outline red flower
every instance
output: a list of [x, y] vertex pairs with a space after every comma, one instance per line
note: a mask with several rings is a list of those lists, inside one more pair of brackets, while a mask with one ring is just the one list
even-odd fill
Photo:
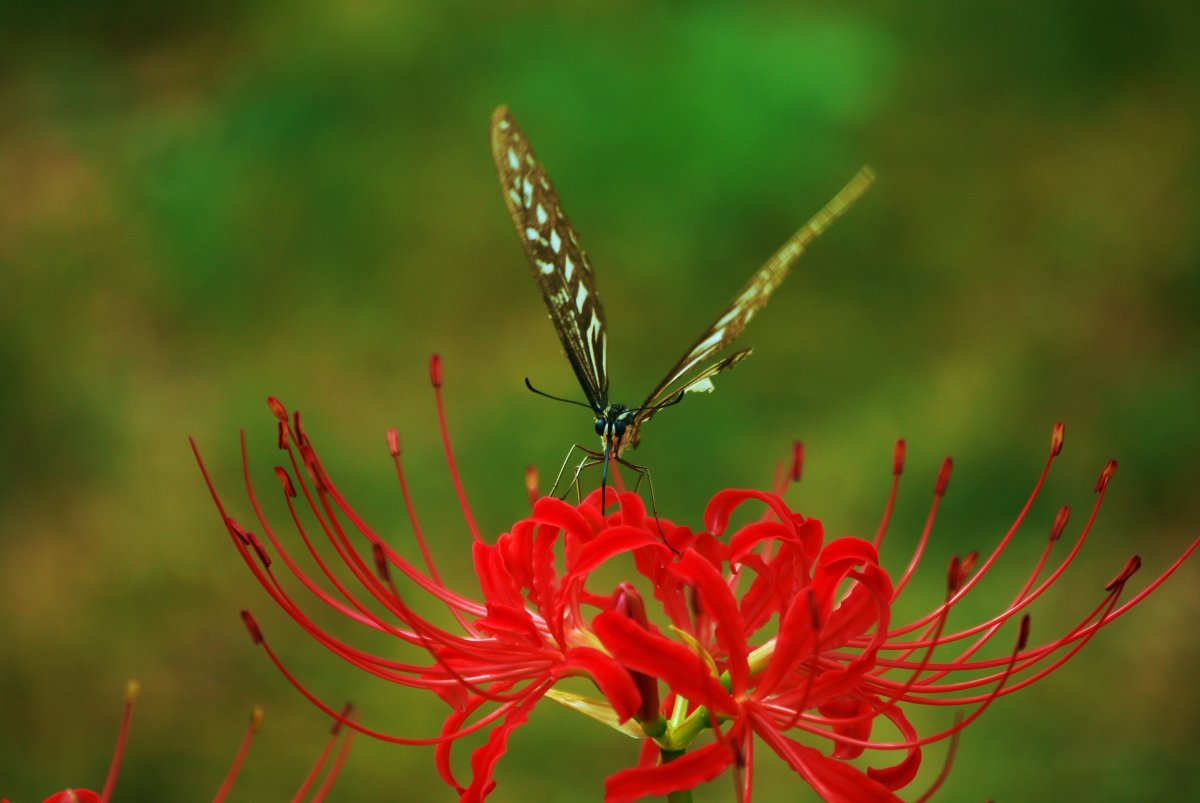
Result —
[[[100, 793], [85, 789], [66, 789], [47, 798], [43, 803], [107, 803], [112, 797], [121, 766], [132, 719], [133, 705], [141, 686], [135, 681], [130, 681], [126, 690], [123, 716], [114, 753], [103, 789]], [[262, 709], [255, 708], [249, 726], [223, 784], [213, 798], [214, 803], [223, 802], [231, 790], [263, 718]], [[353, 723], [354, 718], [348, 705], [339, 715], [330, 737], [312, 769], [293, 799], [300, 802], [307, 795], [330, 757], [344, 722]], [[348, 730], [340, 749], [324, 780], [311, 797], [311, 803], [319, 803], [325, 799], [344, 763], [351, 743], [352, 732]]]
[[[1200, 543], [1195, 541], [1167, 570], [1124, 603], [1120, 597], [1140, 562], [1135, 555], [1109, 584], [1091, 613], [1064, 633], [1031, 645], [1028, 609], [1073, 562], [1090, 530], [1116, 463], [1101, 472], [1095, 505], [1068, 552], [1050, 569], [1050, 553], [1069, 521], [1065, 507], [1057, 516], [1043, 554], [1024, 583], [990, 618], [966, 628], [950, 628], [949, 616], [990, 571], [1022, 525], [1062, 444], [1062, 425], [1055, 426], [1046, 465], [1011, 528], [984, 560], [973, 554], [950, 562], [944, 602], [914, 621], [893, 622], [893, 609], [922, 557], [952, 466], [947, 459], [936, 483], [933, 505], [910, 562], [897, 580], [879, 563], [877, 550], [887, 528], [904, 460], [903, 441], [895, 448], [893, 484], [883, 523], [872, 540], [850, 537], [827, 539], [820, 521], [791, 511], [780, 495], [799, 476], [801, 452], [773, 493], [727, 489], [709, 500], [701, 532], [651, 517], [635, 494], [619, 493], [615, 511], [603, 515], [596, 493], [576, 506], [554, 498], [535, 499], [532, 514], [488, 545], [475, 528], [448, 444], [439, 363], [431, 364], [440, 425], [453, 479], [472, 538], [471, 550], [483, 598], [469, 599], [446, 587], [432, 561], [407, 491], [397, 435], [389, 433], [389, 445], [424, 567], [406, 561], [357, 515], [326, 473], [298, 418], [270, 399], [290, 469], [275, 469], [302, 543], [324, 577], [322, 582], [304, 570], [269, 524], [245, 472], [251, 503], [273, 553], [315, 598], [364, 627], [392, 635], [426, 656], [417, 664], [362, 651], [320, 626], [277, 580], [266, 544], [227, 514], [214, 489], [212, 493], [234, 544], [257, 579], [283, 609], [327, 649], [380, 678], [433, 692], [452, 707], [439, 736], [408, 738], [350, 725], [375, 737], [408, 744], [437, 744], [437, 769], [464, 801], [482, 800], [494, 786], [493, 772], [511, 734], [546, 695], [644, 741], [637, 767], [616, 772], [606, 782], [607, 803], [682, 792], [733, 769], [740, 800], [751, 799], [755, 741], [773, 750], [811, 787], [827, 800], [890, 800], [915, 778], [926, 744], [951, 740], [995, 701], [1055, 671], [1100, 630], [1155, 590]], [[391, 578], [398, 571], [408, 584], [444, 604], [459, 626], [447, 630], [414, 611]], [[448, 757], [455, 740], [482, 729], [491, 734], [471, 758], [472, 777], [465, 785], [454, 778]], [[920, 735], [906, 712], [914, 705], [954, 706], [965, 712], [942, 731]], [[313, 521], [358, 585], [343, 584], [313, 542], [309, 521]], [[604, 699], [587, 699], [554, 690], [557, 680], [570, 675], [590, 678]], [[242, 612], [253, 636], [302, 694], [337, 716], [291, 675], [264, 640], [250, 613]], [[604, 586], [593, 576], [597, 569], [616, 560], [632, 565], [626, 581]], [[898, 753], [899, 759], [863, 769], [851, 762], [868, 750]], [[729, 533], [732, 514], [751, 504], [758, 519]], [[1003, 630], [1012, 647], [998, 655], [986, 647]], [[872, 735], [880, 718], [901, 736], [888, 740]], [[796, 738], [828, 742], [823, 752]], [[646, 613], [649, 594], [658, 605], [657, 616]]]

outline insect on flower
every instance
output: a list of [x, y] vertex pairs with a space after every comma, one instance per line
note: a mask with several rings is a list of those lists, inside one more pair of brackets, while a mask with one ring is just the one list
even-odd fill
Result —
[[[433, 693], [451, 708], [437, 735], [398, 735], [349, 721], [346, 726], [395, 744], [436, 745], [437, 771], [462, 802], [482, 801], [496, 785], [495, 772], [509, 740], [543, 698], [550, 698], [641, 743], [635, 766], [615, 772], [605, 781], [605, 803], [668, 795], [672, 801], [690, 801], [689, 790], [729, 772], [741, 803], [752, 800], [756, 744], [780, 756], [798, 779], [829, 801], [897, 801], [924, 762], [924, 747], [946, 740], [952, 757], [958, 735], [994, 703], [1058, 670], [1097, 633], [1159, 588], [1200, 543], [1199, 538], [1153, 580], [1123, 600], [1141, 559], [1129, 559], [1078, 623], [1057, 634], [1031, 638], [1029, 610], [1069, 569], [1088, 538], [1116, 467], [1112, 462], [1101, 471], [1094, 505], [1070, 538], [1067, 508], [1060, 510], [1026, 579], [974, 624], [959, 624], [966, 596], [979, 597], [982, 582], [1029, 528], [1027, 518], [1063, 445], [1063, 426], [1054, 427], [1045, 464], [1008, 531], [983, 558], [973, 552], [950, 561], [941, 603], [902, 622], [896, 603], [913, 583], [948, 485], [952, 466], [947, 458], [934, 484], [933, 501], [905, 569], [897, 578], [880, 563], [878, 548], [887, 534], [905, 460], [904, 442], [898, 442], [892, 458], [893, 482], [874, 538], [827, 537], [819, 519], [791, 510], [782, 495], [800, 477], [801, 450], [770, 491], [724, 489], [705, 504], [699, 530], [649, 515], [637, 494], [620, 492], [613, 512], [601, 509], [599, 488], [576, 506], [552, 496], [533, 499], [532, 512], [489, 543], [478, 532], [452, 456], [443, 401], [441, 362], [435, 356], [431, 369], [443, 446], [467, 528], [481, 596], [475, 599], [447, 587], [430, 554], [403, 472], [399, 435], [388, 432], [388, 446], [423, 567], [409, 561], [358, 514], [332, 480], [296, 415], [271, 398], [284, 465], [275, 469], [298, 541], [294, 550], [270, 522], [253, 486], [243, 437], [245, 487], [264, 540], [230, 516], [202, 462], [201, 468], [233, 545], [263, 588], [290, 617], [334, 655], [388, 683]], [[310, 611], [309, 597], [356, 628], [394, 637], [397, 648], [371, 652], [333, 631]], [[289, 671], [248, 613], [242, 613], [254, 639], [298, 690], [332, 716], [338, 715]], [[922, 734], [909, 713], [918, 706], [951, 707], [964, 712], [942, 728]], [[455, 744], [474, 733], [487, 736], [470, 758], [470, 780], [460, 780], [451, 758]], [[568, 677], [589, 680], [599, 697], [580, 695], [558, 685]], [[415, 597], [429, 597], [447, 615], [429, 618]], [[952, 760], [948, 759], [922, 801], [941, 785]]]
[[731, 344], [769, 299], [810, 244], [865, 193], [875, 178], [869, 167], [863, 167], [839, 193], [769, 258], [710, 326], [696, 340], [640, 405], [632, 408], [608, 400], [606, 319], [596, 286], [593, 269], [552, 183], [507, 107], [501, 106], [493, 113], [491, 124], [492, 154], [507, 207], [564, 350], [587, 400], [586, 404], [540, 392], [526, 379], [529, 389], [541, 395], [592, 409], [601, 445], [599, 453], [575, 444], [569, 452], [554, 484], [556, 489], [575, 448], [587, 455], [575, 471], [573, 484], [577, 485], [581, 469], [589, 465], [602, 464], [601, 503], [604, 507], [610, 459], [648, 478], [645, 467], [629, 463], [621, 456], [626, 448], [638, 446], [642, 426], [659, 411], [680, 402], [687, 393], [713, 391], [713, 377], [750, 355], [751, 349], [742, 350], [709, 365], [703, 364]]

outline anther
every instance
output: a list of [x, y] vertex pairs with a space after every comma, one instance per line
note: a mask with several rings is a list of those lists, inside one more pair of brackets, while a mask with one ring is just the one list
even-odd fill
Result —
[[1022, 618], [1020, 625], [1020, 629], [1017, 647], [1018, 652], [1024, 650], [1029, 641], [1030, 631], [1030, 616], [1026, 613]]
[[1056, 456], [1061, 452], [1064, 440], [1064, 422], [1057, 422], [1052, 430], [1051, 447], [1051, 455]]
[[906, 455], [906, 443], [904, 439], [899, 439], [896, 443], [893, 458], [893, 476], [899, 476], [903, 473]]
[[262, 645], [264, 641], [261, 631], [255, 620], [248, 610], [242, 610], [240, 614], [243, 621], [248, 630], [255, 645]]
[[267, 403], [276, 418], [282, 422], [286, 423], [288, 419], [288, 414], [286, 409], [276, 396], [268, 396]]
[[440, 356], [436, 353], [431, 356], [429, 367], [431, 382], [434, 388], [441, 388], [443, 383], [442, 376], [442, 366]]
[[1135, 554], [1127, 562], [1119, 574], [1105, 586], [1105, 591], [1110, 593], [1121, 588], [1141, 567], [1141, 561], [1140, 556]]
[[389, 428], [387, 431], [387, 442], [390, 454], [394, 458], [399, 457], [402, 452], [400, 438], [399, 434], [395, 428]]
[[1117, 469], [1117, 464], [1116, 460], [1110, 460], [1102, 471], [1095, 487], [1095, 492], [1100, 493], [1105, 490], [1109, 481]]
[[282, 466], [275, 466], [275, 472], [282, 485], [285, 495], [290, 498], [295, 498], [297, 494], [289, 474]]
[[1069, 507], [1064, 505], [1059, 511], [1056, 517], [1051, 530], [1049, 540], [1052, 542], [1058, 540], [1062, 533], [1069, 519]]
[[534, 505], [539, 495], [539, 478], [537, 470], [535, 466], [530, 465], [526, 468], [524, 477], [525, 487], [527, 491], [530, 507]]
[[797, 484], [801, 479], [804, 460], [804, 447], [802, 441], [795, 441], [793, 445], [793, 456], [790, 474], [790, 481]]
[[935, 495], [940, 497], [945, 494], [952, 471], [953, 462], [951, 457], [946, 457], [940, 469], [935, 488]]

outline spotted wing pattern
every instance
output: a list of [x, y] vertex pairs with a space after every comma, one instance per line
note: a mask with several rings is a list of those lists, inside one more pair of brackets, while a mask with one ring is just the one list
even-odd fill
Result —
[[[754, 275], [715, 322], [705, 330], [643, 403], [625, 440], [627, 445], [636, 446], [640, 436], [640, 427], [659, 410], [676, 402], [685, 392], [709, 391], [713, 389], [711, 378], [721, 371], [731, 367], [749, 355], [749, 350], [738, 352], [686, 379], [697, 367], [721, 351], [737, 338], [787, 276], [792, 266], [803, 254], [809, 245], [861, 197], [874, 181], [874, 172], [868, 167], [864, 167], [827, 204], [777, 250]], [[682, 385], [671, 389], [682, 381]]]
[[492, 154], [506, 204], [562, 345], [591, 407], [599, 414], [608, 406], [608, 384], [606, 360], [606, 329], [603, 310], [596, 288], [594, 274], [586, 253], [582, 250], [577, 233], [560, 206], [559, 197], [521, 130], [504, 105], [494, 111], [491, 123]]

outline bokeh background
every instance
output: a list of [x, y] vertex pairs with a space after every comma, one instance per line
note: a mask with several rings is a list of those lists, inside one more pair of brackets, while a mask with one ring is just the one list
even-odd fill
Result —
[[[1067, 448], [1000, 578], [960, 624], [1002, 605], [1035, 557], [1058, 504], [1091, 505], [1094, 479], [1110, 456], [1121, 464], [1090, 546], [1057, 591], [1034, 609], [1034, 638], [1064, 631], [1100, 598], [1103, 585], [1135, 550], [1152, 577], [1200, 531], [1200, 320], [1198, 131], [1200, 21], [1191, 2], [777, 3], [157, 3], [5, 3], [0, 41], [0, 790], [16, 803], [104, 779], [127, 676], [144, 684], [117, 801], [206, 800], [218, 787], [255, 703], [267, 718], [232, 800], [281, 800], [295, 791], [326, 734], [327, 721], [289, 688], [245, 635], [236, 612], [249, 606], [292, 666], [328, 700], [355, 699], [370, 725], [416, 737], [437, 731], [441, 706], [341, 668], [268, 603], [229, 545], [185, 443], [195, 435], [236, 514], [250, 518], [238, 478], [238, 429], [246, 429], [258, 479], [272, 489], [274, 423], [262, 400], [270, 393], [301, 410], [330, 470], [367, 518], [398, 543], [409, 537], [383, 437], [389, 425], [401, 430], [416, 500], [448, 576], [469, 591], [466, 539], [440, 451], [425, 361], [443, 354], [450, 420], [463, 478], [484, 531], [495, 535], [524, 512], [523, 467], [555, 472], [567, 445], [592, 434], [585, 414], [529, 395], [523, 377], [562, 395], [576, 392], [498, 195], [485, 136], [491, 108], [509, 102], [551, 173], [595, 263], [609, 319], [614, 398], [635, 403], [776, 246], [866, 161], [881, 177], [867, 198], [819, 242], [744, 337], [756, 355], [704, 396], [655, 419], [636, 458], [652, 466], [662, 513], [698, 525], [705, 499], [720, 486], [764, 486], [795, 437], [808, 445], [806, 480], [791, 499], [836, 534], [872, 532], [887, 491], [893, 440], [909, 439], [909, 463], [886, 561], [899, 571], [917, 537], [942, 455], [954, 454], [957, 467], [920, 583], [926, 603], [940, 598], [946, 558], [996, 542], [1033, 484], [1055, 420], [1067, 421]], [[1200, 569], [1194, 561], [1138, 610], [1104, 631], [1063, 671], [994, 707], [968, 730], [941, 800], [1200, 800], [1196, 615]], [[633, 760], [634, 745], [547, 703], [514, 739], [492, 800], [597, 800], [603, 777]], [[432, 752], [358, 740], [333, 799], [373, 801], [452, 800], [433, 774]], [[761, 799], [795, 799], [806, 791], [766, 760]], [[936, 774], [944, 752], [932, 747], [918, 794]], [[697, 799], [730, 800], [724, 781]], [[930, 730], [951, 720], [937, 710], [920, 720]]]

